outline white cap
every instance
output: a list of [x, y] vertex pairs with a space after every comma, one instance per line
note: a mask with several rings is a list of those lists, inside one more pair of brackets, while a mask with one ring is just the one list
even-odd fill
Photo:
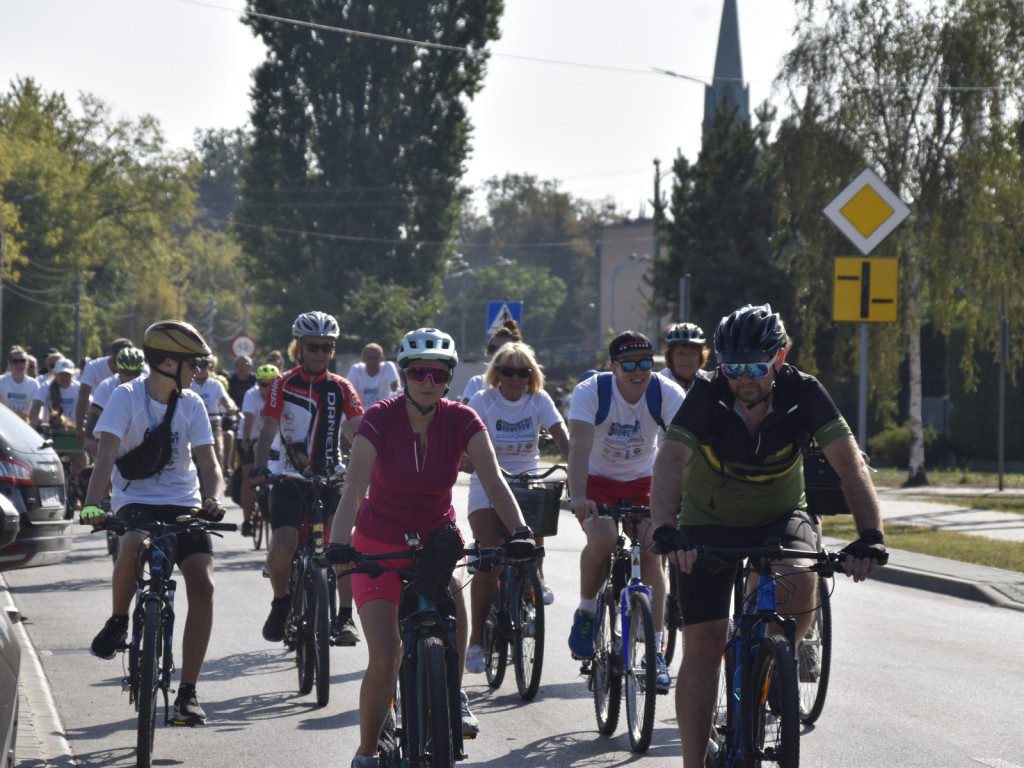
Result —
[[54, 369], [54, 373], [57, 374], [68, 372], [75, 373], [76, 369], [74, 363], [70, 360], [66, 358], [62, 358], [56, 362]]

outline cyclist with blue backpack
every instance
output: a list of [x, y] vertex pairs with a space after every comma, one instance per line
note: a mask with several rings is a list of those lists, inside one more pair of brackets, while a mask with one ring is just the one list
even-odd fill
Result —
[[[659, 432], [674, 416], [686, 396], [678, 385], [660, 376], [653, 376], [654, 350], [651, 340], [637, 331], [625, 331], [614, 338], [609, 347], [612, 370], [587, 377], [575, 387], [570, 404], [568, 475], [572, 509], [588, 538], [580, 557], [581, 595], [568, 643], [574, 658], [587, 659], [594, 655], [597, 597], [609, 574], [610, 556], [618, 535], [616, 522], [598, 516], [597, 504], [617, 506], [624, 498], [641, 507], [650, 505], [650, 488]], [[658, 691], [667, 692], [672, 682], [661, 648], [666, 588], [666, 580], [660, 557], [650, 552], [652, 528], [647, 520], [640, 525], [642, 581], [651, 587], [654, 606], [655, 646], [659, 649], [657, 683]]]

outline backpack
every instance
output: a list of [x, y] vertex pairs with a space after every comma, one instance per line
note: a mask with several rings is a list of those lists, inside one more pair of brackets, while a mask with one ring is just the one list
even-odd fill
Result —
[[[597, 373], [598, 407], [595, 417], [595, 425], [600, 425], [607, 417], [610, 411], [612, 394], [613, 376], [612, 372]], [[645, 392], [645, 398], [649, 413], [662, 430], [666, 429], [661, 413], [662, 405], [662, 395], [661, 386], [658, 375], [652, 373], [651, 380], [654, 385], [649, 384]]]
[[149, 430], [141, 443], [115, 460], [115, 464], [122, 477], [129, 481], [147, 478], [160, 472], [170, 461], [173, 455], [173, 448], [171, 442], [171, 423], [180, 393], [176, 391], [171, 394], [163, 420], [156, 428]]

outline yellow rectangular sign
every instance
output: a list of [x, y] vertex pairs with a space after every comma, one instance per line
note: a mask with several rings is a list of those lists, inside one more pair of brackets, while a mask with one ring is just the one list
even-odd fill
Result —
[[896, 322], [898, 301], [898, 260], [894, 258], [836, 257], [835, 262], [833, 316], [834, 321], [869, 322]]

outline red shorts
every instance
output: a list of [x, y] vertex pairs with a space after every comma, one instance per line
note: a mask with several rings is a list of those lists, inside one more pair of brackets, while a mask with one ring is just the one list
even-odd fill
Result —
[[[358, 611], [367, 600], [383, 599], [399, 605], [402, 586], [400, 574], [393, 572], [386, 572], [375, 578], [363, 573], [358, 573], [350, 575], [354, 601]], [[368, 538], [357, 530], [353, 533], [352, 546], [359, 552], [365, 554], [375, 554], [385, 552], [398, 551], [401, 547]], [[409, 558], [400, 558], [383, 562], [382, 564], [403, 568], [409, 568]]]
[[623, 500], [632, 500], [632, 504], [636, 506], [650, 506], [650, 499], [651, 477], [647, 476], [628, 481], [615, 480], [600, 476], [588, 475], [586, 490], [586, 497], [598, 504], [616, 506]]

